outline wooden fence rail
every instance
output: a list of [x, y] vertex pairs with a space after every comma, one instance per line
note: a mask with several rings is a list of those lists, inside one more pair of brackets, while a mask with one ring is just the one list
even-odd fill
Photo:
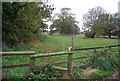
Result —
[[[58, 55], [71, 54], [71, 52], [64, 52], [54, 53], [40, 54], [33, 54], [36, 52], [32, 51], [20, 51], [16, 52], [0, 52], [1, 55], [2, 53], [2, 56], [15, 55], [32, 55], [31, 58], [37, 58], [41, 57], [54, 56]], [[110, 46], [98, 47], [87, 48], [84, 48], [72, 49], [72, 51], [87, 50], [96, 49], [106, 48], [113, 47], [119, 47], [120, 45], [114, 45]], [[24, 67], [27, 67], [28, 66], [29, 68], [30, 64], [18, 64], [16, 65], [8, 65], [0, 66], [4, 69], [9, 68]], [[94, 55], [90, 55], [90, 56], [79, 57], [73, 58], [70, 60], [84, 59], [85, 58], [94, 57]], [[66, 63], [69, 63], [69, 61], [62, 61], [64, 62], [51, 63], [54, 65], [58, 65]], [[42, 65], [44, 66], [48, 65], [46, 64]], [[99, 55], [100, 55], [100, 54], [99, 53]]]
[[74, 51], [83, 50], [87, 50], [98, 49], [107, 48], [116, 47], [120, 46], [120, 45], [114, 45], [110, 46], [106, 46], [102, 47], [97, 47], [85, 48], [79, 48], [75, 49], [75, 48], [71, 50]]
[[[23, 67], [29, 67], [31, 73], [32, 70], [35, 66], [34, 62], [36, 58], [46, 57], [50, 56], [65, 55], [67, 54], [68, 56], [68, 60], [66, 61], [54, 63], [51, 64], [56, 65], [58, 65], [66, 63], [68, 64], [68, 67], [67, 68], [63, 68], [63, 69], [63, 72], [67, 70], [68, 68], [68, 72], [71, 73], [73, 71], [72, 66], [72, 60], [82, 59], [96, 56], [96, 55], [85, 56], [81, 57], [77, 57], [73, 58], [73, 54], [72, 51], [88, 50], [92, 50], [93, 49], [95, 53], [96, 51], [96, 49], [109, 48], [115, 47], [119, 47], [120, 45], [114, 45], [110, 46], [98, 47], [86, 48], [82, 48], [72, 49], [71, 53], [70, 51], [68, 52], [61, 52], [53, 53], [39, 54], [35, 54], [35, 52], [33, 51], [29, 51], [15, 52], [0, 52], [2, 55], [2, 56], [13, 55], [30, 55], [30, 63], [28, 64], [20, 64], [12, 65], [8, 65], [0, 66], [4, 69], [10, 68]], [[47, 64], [42, 64], [44, 65], [40, 65], [40, 67], [43, 66], [49, 65]], [[61, 69], [62, 69], [62, 68], [58, 67], [54, 67], [54, 68]], [[104, 54], [97, 54], [97, 56], [103, 55]]]
[[[3, 69], [7, 69], [7, 68], [17, 68], [17, 67], [29, 67], [29, 64], [15, 64], [15, 65], [4, 65], [4, 66], [2, 66]], [[1, 67], [1, 66], [0, 67]]]
[[96, 56], [100, 56], [104, 54], [98, 54], [96, 55], [92, 55], [80, 57], [73, 58], [72, 60], [82, 59], [92, 57]]
[[[69, 61], [61, 61], [63, 62], [59, 62], [51, 63], [53, 65], [59, 65], [67, 63], [69, 63]], [[38, 65], [37, 67], [46, 67], [49, 63], [45, 63], [47, 64]]]
[[[0, 52], [1, 55], [2, 53], [2, 56], [7, 56], [16, 55], [20, 56], [19, 55], [21, 56], [22, 55], [32, 55], [36, 52], [34, 51], [19, 51], [15, 52]], [[29, 67], [29, 64], [16, 64], [12, 65], [4, 65], [0, 66], [1, 68], [2, 66], [2, 69], [12, 68], [23, 67]]]
[[[30, 73], [32, 70], [36, 66], [34, 65], [35, 58], [40, 58], [40, 57], [57, 56], [57, 55], [64, 55], [67, 54], [68, 55], [68, 61], [64, 61], [65, 62], [51, 63], [55, 65], [58, 65], [58, 64], [64, 64], [64, 63], [68, 63], [68, 72], [72, 72], [72, 57], [73, 57], [73, 53], [72, 52], [57, 52], [57, 53], [47, 53], [47, 54], [35, 54], [35, 55], [32, 55], [30, 56]], [[45, 65], [41, 65], [41, 66], [45, 66]], [[47, 65], [47, 64], [46, 65]]]
[[36, 52], [32, 51], [19, 51], [17, 52], [0, 52], [1, 55], [2, 53], [2, 56], [15, 55], [32, 55]]
[[31, 58], [35, 58], [44, 57], [52, 56], [63, 55], [68, 54], [72, 54], [72, 52], [58, 52], [56, 53], [51, 53], [43, 54], [39, 54], [31, 55]]

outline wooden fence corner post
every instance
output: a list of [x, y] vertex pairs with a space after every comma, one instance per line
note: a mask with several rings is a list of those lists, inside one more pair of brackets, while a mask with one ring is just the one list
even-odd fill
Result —
[[95, 60], [97, 55], [97, 53], [96, 55], [97, 51], [98, 50], [94, 49], [94, 55], [93, 60], [93, 64], [95, 64], [96, 60]]
[[94, 55], [95, 55], [97, 51], [96, 50], [95, 48], [94, 50]]
[[109, 50], [111, 50], [111, 47], [109, 47]]
[[68, 72], [71, 73], [72, 73], [73, 69], [72, 67], [72, 63], [73, 53], [69, 54], [68, 55], [68, 62], [69, 60], [68, 65]]
[[30, 58], [30, 63], [29, 68], [29, 72], [32, 72], [32, 70], [34, 67], [34, 61], [35, 59], [31, 57]]

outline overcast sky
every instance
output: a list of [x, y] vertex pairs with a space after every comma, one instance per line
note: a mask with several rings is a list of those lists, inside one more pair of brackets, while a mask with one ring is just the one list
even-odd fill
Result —
[[102, 7], [109, 13], [114, 13], [118, 12], [118, 3], [120, 0], [49, 0], [49, 1], [52, 5], [53, 3], [56, 8], [56, 10], [54, 10], [54, 13], [59, 12], [61, 8], [66, 7], [71, 8], [72, 12], [72, 13], [76, 14], [76, 20], [79, 21], [79, 26], [81, 29], [82, 25], [82, 18], [83, 14], [87, 13], [88, 10], [97, 6], [101, 6]]

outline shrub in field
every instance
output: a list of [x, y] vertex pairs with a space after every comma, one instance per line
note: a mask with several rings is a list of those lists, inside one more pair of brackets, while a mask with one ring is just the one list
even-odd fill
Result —
[[6, 52], [7, 51], [23, 51], [27, 50], [25, 51], [29, 50], [31, 50], [29, 49], [33, 47], [29, 45], [31, 44], [26, 44], [28, 43], [24, 44], [17, 44], [13, 46], [11, 45], [12, 46], [2, 45], [2, 46], [3, 49], [1, 50]]
[[5, 79], [9, 79], [19, 81], [30, 81], [28, 80], [33, 81], [51, 81], [52, 77], [57, 77], [57, 78], [61, 77], [61, 72], [57, 70], [54, 70], [52, 67], [52, 65], [49, 65], [45, 67], [38, 67], [34, 68], [32, 72], [30, 74], [27, 70], [24, 74], [23, 76], [23, 74], [19, 74], [20, 72], [17, 73], [17, 72], [11, 70], [7, 70], [7, 69], [3, 71], [5, 72], [2, 74], [2, 78]]
[[75, 67], [73, 73], [71, 74], [72, 76], [72, 78], [79, 79], [83, 78], [82, 77], [82, 75], [83, 69], [78, 67]]
[[56, 77], [60, 77], [61, 75], [60, 71], [56, 70], [55, 71], [52, 67], [52, 65], [48, 65], [47, 67], [37, 67], [33, 69], [33, 72], [29, 73], [29, 74], [26, 78], [26, 79], [33, 80], [39, 80], [46, 81], [50, 81], [53, 76]]
[[97, 64], [100, 68], [100, 69], [107, 70], [111, 70], [112, 68], [111, 63], [109, 61], [102, 57], [98, 57], [96, 62]]
[[92, 73], [91, 77], [90, 75], [90, 79], [101, 79], [105, 77], [108, 77], [112, 75], [112, 72], [103, 70], [100, 70], [97, 72]]
[[[96, 56], [89, 59], [85, 65], [87, 65], [83, 68], [78, 68], [78, 67], [74, 69], [73, 76], [73, 78], [82, 79], [80, 78], [89, 79], [89, 78], [92, 79], [98, 79], [110, 76], [110, 74], [111, 76], [113, 72], [111, 71], [115, 70], [115, 67], [119, 64], [118, 57], [119, 57], [117, 53], [119, 52], [115, 51], [115, 48], [114, 51], [111, 49], [112, 50], [106, 49], [103, 50], [99, 50], [95, 53], [98, 54], [104, 54], [101, 56], [97, 56], [96, 54]], [[100, 71], [94, 73], [89, 77], [84, 77], [82, 76], [82, 72], [86, 69], [88, 68], [89, 68], [93, 69], [96, 68], [100, 70]]]
[[8, 80], [13, 81], [11, 80], [17, 81], [21, 81], [19, 80], [25, 81], [25, 78], [21, 76], [23, 75], [19, 74], [19, 72], [17, 73], [12, 70], [5, 69], [3, 70], [2, 71], [2, 77], [3, 81], [7, 81]]
[[111, 64], [114, 70], [118, 70], [120, 64], [119, 60], [120, 62], [119, 58], [120, 60], [119, 49], [117, 48], [115, 48], [108, 51], [109, 54], [104, 57], [111, 63]]
[[118, 62], [119, 58], [119, 55], [117, 51], [116, 52], [114, 48], [114, 52], [111, 48], [111, 50], [107, 49], [103, 50], [101, 50], [96, 52], [96, 54], [102, 54], [102, 56], [96, 56], [88, 62], [91, 64], [92, 64], [93, 67], [98, 68], [105, 70], [111, 70], [117, 68], [118, 64], [119, 66], [119, 60]]
[[119, 57], [118, 50], [116, 48], [114, 49], [108, 50], [110, 49], [106, 50], [105, 50], [101, 52], [103, 55], [102, 57], [106, 59], [104, 60], [106, 60], [110, 63], [112, 68], [117, 68], [119, 65]]
[[120, 58], [116, 57], [117, 58], [113, 57], [114, 59], [111, 58], [109, 59], [111, 63], [113, 66], [113, 67], [118, 68], [120, 63], [119, 64], [119, 59]]
[[85, 37], [90, 38], [94, 38], [95, 34], [93, 31], [88, 31], [85, 33]]

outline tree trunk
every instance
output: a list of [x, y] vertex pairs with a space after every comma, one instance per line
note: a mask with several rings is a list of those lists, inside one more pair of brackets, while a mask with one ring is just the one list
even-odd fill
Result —
[[91, 38], [94, 38], [95, 36], [95, 32], [94, 32]]
[[109, 34], [109, 38], [111, 38], [111, 34]]
[[111, 31], [109, 31], [109, 35], [108, 33], [109, 38], [111, 38]]

